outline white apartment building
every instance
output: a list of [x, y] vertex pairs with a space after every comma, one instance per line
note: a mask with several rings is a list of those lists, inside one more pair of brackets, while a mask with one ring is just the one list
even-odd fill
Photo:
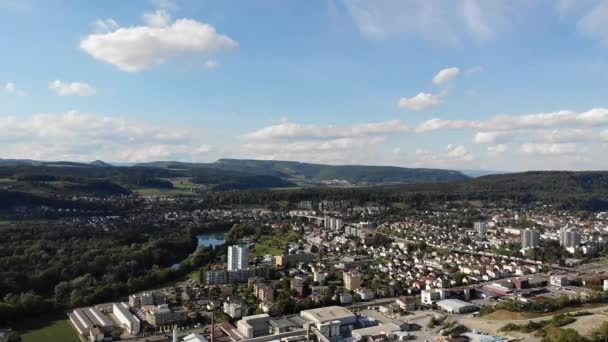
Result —
[[228, 251], [227, 268], [228, 271], [234, 271], [239, 270], [248, 269], [249, 265], [249, 247], [245, 245], [234, 245], [228, 247]]

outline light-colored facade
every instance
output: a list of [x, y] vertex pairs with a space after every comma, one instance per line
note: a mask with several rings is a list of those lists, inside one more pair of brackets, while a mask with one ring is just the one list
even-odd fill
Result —
[[567, 228], [563, 227], [560, 231], [560, 245], [566, 248], [575, 248], [579, 246], [580, 245], [581, 237], [581, 233], [577, 229]]
[[361, 287], [362, 281], [362, 276], [360, 273], [356, 272], [345, 272], [344, 271], [343, 276], [344, 287], [349, 290], [355, 290]]
[[432, 290], [422, 290], [421, 293], [421, 302], [424, 304], [431, 305], [436, 302], [445, 299], [445, 290], [439, 289], [436, 289]]
[[488, 226], [487, 222], [474, 222], [474, 229], [479, 237], [483, 237], [487, 233], [488, 227]]
[[138, 318], [130, 312], [128, 305], [125, 303], [114, 303], [112, 307], [112, 312], [113, 314], [121, 325], [128, 333], [133, 335], [139, 333], [140, 329], [140, 322]]
[[470, 312], [477, 310], [477, 306], [471, 303], [462, 301], [457, 299], [448, 299], [437, 302], [437, 307], [445, 312], [454, 314]]
[[270, 317], [268, 314], [258, 314], [260, 315], [247, 316], [243, 318], [237, 322], [237, 329], [240, 335], [246, 338], [252, 338], [261, 336], [268, 335], [270, 331], [270, 323], [269, 325]]
[[536, 230], [528, 229], [526, 229], [521, 231], [520, 239], [522, 248], [525, 249], [538, 247], [540, 244], [540, 232]]
[[234, 245], [228, 247], [228, 251], [227, 268], [228, 271], [233, 271], [247, 269], [249, 266], [249, 247], [245, 245]]
[[147, 307], [144, 310], [145, 318], [148, 323], [153, 326], [160, 326], [175, 323], [184, 322], [187, 318], [187, 310], [182, 307], [175, 308], [171, 308], [166, 304], [157, 306]]

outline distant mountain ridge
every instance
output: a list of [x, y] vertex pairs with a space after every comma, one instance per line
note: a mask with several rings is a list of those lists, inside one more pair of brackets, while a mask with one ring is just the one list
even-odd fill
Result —
[[303, 184], [317, 184], [321, 182], [344, 181], [355, 184], [423, 183], [434, 182], [443, 182], [465, 180], [469, 177], [457, 171], [451, 170], [420, 168], [408, 168], [389, 166], [339, 165], [314, 164], [291, 161], [259, 160], [242, 159], [220, 159], [213, 163], [188, 163], [165, 161], [137, 164], [139, 166], [171, 168], [175, 169], [184, 168], [188, 169], [195, 168], [208, 168], [234, 171], [285, 178], [290, 181]]

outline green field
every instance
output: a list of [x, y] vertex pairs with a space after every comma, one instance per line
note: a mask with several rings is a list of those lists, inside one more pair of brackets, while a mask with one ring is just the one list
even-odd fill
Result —
[[59, 319], [54, 319], [50, 318], [46, 319], [43, 318], [30, 321], [23, 322], [24, 326], [17, 329], [23, 342], [48, 342], [52, 341], [71, 342], [80, 342], [75, 330], [67, 318]]
[[283, 235], [265, 236], [261, 238], [259, 242], [256, 243], [252, 251], [251, 255], [255, 257], [267, 255], [267, 254], [274, 255], [279, 255], [284, 253], [287, 245], [291, 242], [297, 242], [301, 236], [299, 232], [292, 231]]

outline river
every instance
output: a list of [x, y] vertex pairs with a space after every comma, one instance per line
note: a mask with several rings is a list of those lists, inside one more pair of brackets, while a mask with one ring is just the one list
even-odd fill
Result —
[[216, 232], [212, 233], [208, 233], [197, 235], [197, 250], [211, 245], [213, 247], [221, 245], [225, 243], [225, 233], [221, 232]]
[[[207, 233], [197, 235], [197, 247], [193, 254], [200, 249], [210, 246], [210, 245], [214, 247], [219, 246], [225, 243], [225, 234], [227, 233], [221, 232], [213, 232]], [[171, 266], [171, 268], [176, 269], [180, 269], [182, 263], [176, 263]]]

